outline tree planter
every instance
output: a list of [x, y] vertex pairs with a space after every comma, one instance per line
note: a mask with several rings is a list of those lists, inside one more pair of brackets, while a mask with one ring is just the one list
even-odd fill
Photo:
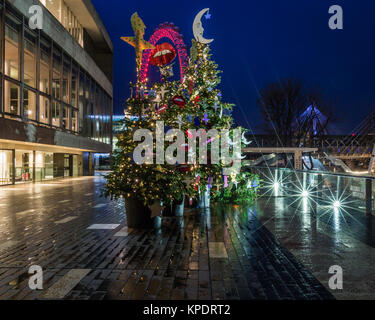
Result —
[[184, 211], [184, 207], [185, 201], [184, 196], [183, 199], [181, 201], [177, 202], [173, 202], [172, 205], [166, 206], [164, 210], [163, 211], [163, 216], [166, 217], [183, 216]]
[[201, 190], [199, 197], [198, 202], [198, 207], [202, 209], [209, 208], [210, 206], [210, 191], [207, 187], [206, 191], [202, 192]]
[[144, 205], [141, 201], [133, 198], [124, 198], [125, 205], [127, 218], [127, 224], [128, 228], [141, 229], [150, 229], [154, 227], [154, 219], [151, 218], [151, 211], [149, 207]]

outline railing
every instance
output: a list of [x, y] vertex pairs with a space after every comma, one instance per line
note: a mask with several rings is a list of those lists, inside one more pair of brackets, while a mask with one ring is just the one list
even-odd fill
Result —
[[371, 215], [374, 209], [375, 185], [375, 177], [371, 176], [360, 176], [352, 174], [342, 174], [319, 171], [301, 171], [285, 168], [276, 168], [258, 167], [255, 166], [247, 168], [252, 172], [258, 174], [263, 182], [262, 185], [262, 196], [293, 197], [309, 198], [316, 206], [330, 206], [337, 209], [341, 206], [344, 210], [360, 212]]

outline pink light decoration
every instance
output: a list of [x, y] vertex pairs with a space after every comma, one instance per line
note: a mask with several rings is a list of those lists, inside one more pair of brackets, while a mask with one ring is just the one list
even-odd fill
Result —
[[227, 188], [228, 186], [228, 176], [224, 176], [224, 188]]
[[[164, 23], [159, 26], [154, 33], [150, 38], [149, 43], [156, 45], [159, 40], [163, 38], [167, 38], [171, 40], [176, 48], [179, 57], [180, 69], [181, 82], [183, 82], [184, 72], [188, 65], [188, 56], [185, 43], [184, 45], [183, 36], [179, 32], [178, 28], [174, 24], [170, 23]], [[143, 55], [141, 69], [141, 80], [144, 84], [146, 82], [149, 69], [150, 61], [151, 54], [152, 50], [144, 50]]]

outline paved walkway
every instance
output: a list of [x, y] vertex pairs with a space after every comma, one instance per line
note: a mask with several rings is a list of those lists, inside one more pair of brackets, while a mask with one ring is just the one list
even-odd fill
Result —
[[[300, 220], [307, 224], [305, 216], [298, 216], [291, 224], [289, 213], [294, 211], [262, 199], [255, 206], [247, 208], [216, 207], [210, 211], [186, 210], [184, 218], [164, 218], [161, 230], [145, 231], [127, 230], [124, 203], [99, 197], [104, 183], [102, 176], [49, 182], [45, 184], [25, 185], [0, 188], [0, 299], [331, 299], [333, 295], [324, 287], [328, 281], [328, 266], [340, 259], [319, 261], [319, 254], [330, 256], [336, 253], [336, 242], [327, 236], [323, 228], [312, 230], [310, 224], [301, 226]], [[31, 265], [40, 265], [44, 271], [43, 290], [31, 291], [28, 285], [29, 278], [28, 270]], [[305, 234], [315, 232], [314, 240]], [[281, 244], [273, 235], [281, 239]]]

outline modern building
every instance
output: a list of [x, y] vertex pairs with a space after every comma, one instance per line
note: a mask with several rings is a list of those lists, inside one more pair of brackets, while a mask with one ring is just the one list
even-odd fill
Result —
[[[93, 154], [98, 153], [108, 153], [112, 151], [113, 46], [101, 20], [90, 0], [0, 0], [0, 98], [0, 185], [4, 185], [39, 181], [70, 176], [93, 175]], [[43, 19], [42, 29], [30, 28], [29, 19], [34, 15], [30, 9], [34, 4], [42, 7]]]
[[[111, 153], [96, 153], [94, 156], [94, 166], [95, 170], [107, 171], [111, 169], [112, 161], [111, 157]], [[117, 142], [118, 140], [117, 135], [124, 131], [124, 125], [121, 120], [124, 120], [125, 115], [113, 115], [112, 120], [112, 132], [113, 136], [112, 149], [113, 153], [117, 148]]]

